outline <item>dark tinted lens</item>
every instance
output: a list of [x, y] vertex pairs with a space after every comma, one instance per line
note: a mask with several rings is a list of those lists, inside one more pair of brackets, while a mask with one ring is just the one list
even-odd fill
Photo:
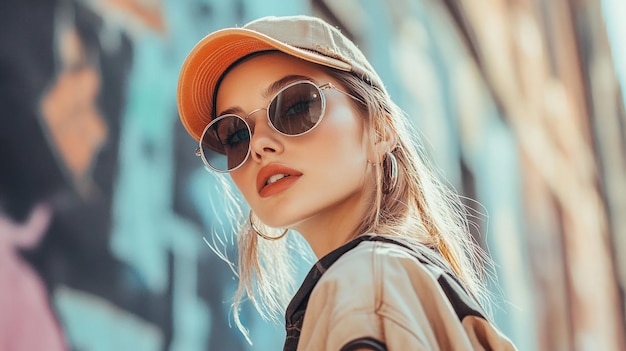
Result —
[[220, 171], [226, 171], [231, 170], [239, 166], [245, 161], [249, 151], [250, 131], [248, 125], [239, 117], [235, 115], [226, 115], [218, 118], [209, 125], [202, 136], [200, 144], [205, 161], [213, 168]]
[[307, 83], [303, 82], [294, 85], [287, 88], [278, 94], [271, 103], [269, 107], [268, 114], [272, 125], [279, 131], [288, 135], [298, 135], [306, 132], [313, 128], [320, 120], [322, 116], [323, 106], [321, 92], [313, 83]]

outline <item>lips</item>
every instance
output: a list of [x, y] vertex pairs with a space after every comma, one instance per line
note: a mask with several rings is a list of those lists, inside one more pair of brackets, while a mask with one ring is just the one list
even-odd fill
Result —
[[302, 173], [280, 164], [269, 164], [261, 169], [258, 174], [256, 179], [257, 191], [261, 197], [267, 197], [281, 192], [286, 189], [297, 180], [302, 174]]

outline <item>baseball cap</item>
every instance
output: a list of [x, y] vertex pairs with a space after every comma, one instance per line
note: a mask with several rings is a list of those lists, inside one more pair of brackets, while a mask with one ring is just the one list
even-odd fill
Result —
[[316, 17], [299, 15], [281, 17], [271, 16], [260, 18], [240, 27], [220, 29], [209, 34], [198, 42], [185, 59], [180, 72], [177, 90], [177, 102], [181, 122], [192, 137], [199, 140], [204, 129], [214, 116], [213, 108], [216, 87], [228, 68], [242, 58], [254, 53], [271, 50], [277, 50], [297, 58], [343, 71], [351, 72], [368, 83], [384, 91], [384, 86], [380, 78], [359, 48], [336, 28]]

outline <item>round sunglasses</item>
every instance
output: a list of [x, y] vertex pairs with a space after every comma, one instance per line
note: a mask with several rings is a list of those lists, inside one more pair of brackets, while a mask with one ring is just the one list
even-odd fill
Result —
[[314, 129], [323, 119], [326, 106], [326, 100], [323, 90], [334, 89], [362, 103], [361, 100], [339, 89], [329, 82], [319, 86], [310, 81], [303, 80], [291, 83], [280, 89], [270, 101], [267, 108], [260, 108], [253, 111], [244, 118], [235, 114], [228, 114], [217, 117], [206, 126], [199, 141], [199, 146], [196, 150], [196, 155], [201, 157], [204, 163], [208, 168], [221, 173], [233, 171], [242, 166], [248, 158], [250, 153], [250, 142], [253, 132], [246, 120], [250, 115], [264, 109], [266, 110], [269, 124], [276, 132], [286, 136], [298, 136], [306, 134]]

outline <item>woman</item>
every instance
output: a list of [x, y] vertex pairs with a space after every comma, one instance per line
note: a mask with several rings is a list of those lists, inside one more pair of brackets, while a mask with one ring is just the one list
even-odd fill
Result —
[[235, 305], [247, 294], [260, 311], [275, 315], [289, 299], [290, 266], [284, 237], [289, 229], [302, 234], [319, 260], [287, 307], [285, 350], [320, 350], [515, 349], [489, 322], [476, 300], [486, 293], [479, 277], [479, 252], [470, 239], [459, 198], [439, 184], [419, 154], [414, 135], [410, 133], [405, 116], [391, 100], [381, 80], [359, 49], [336, 29], [319, 19], [303, 16], [261, 18], [241, 28], [224, 29], [208, 35], [195, 46], [182, 67], [178, 89], [178, 103], [182, 124], [199, 143], [198, 154], [210, 170], [229, 174], [250, 207], [238, 237], [240, 286]]

